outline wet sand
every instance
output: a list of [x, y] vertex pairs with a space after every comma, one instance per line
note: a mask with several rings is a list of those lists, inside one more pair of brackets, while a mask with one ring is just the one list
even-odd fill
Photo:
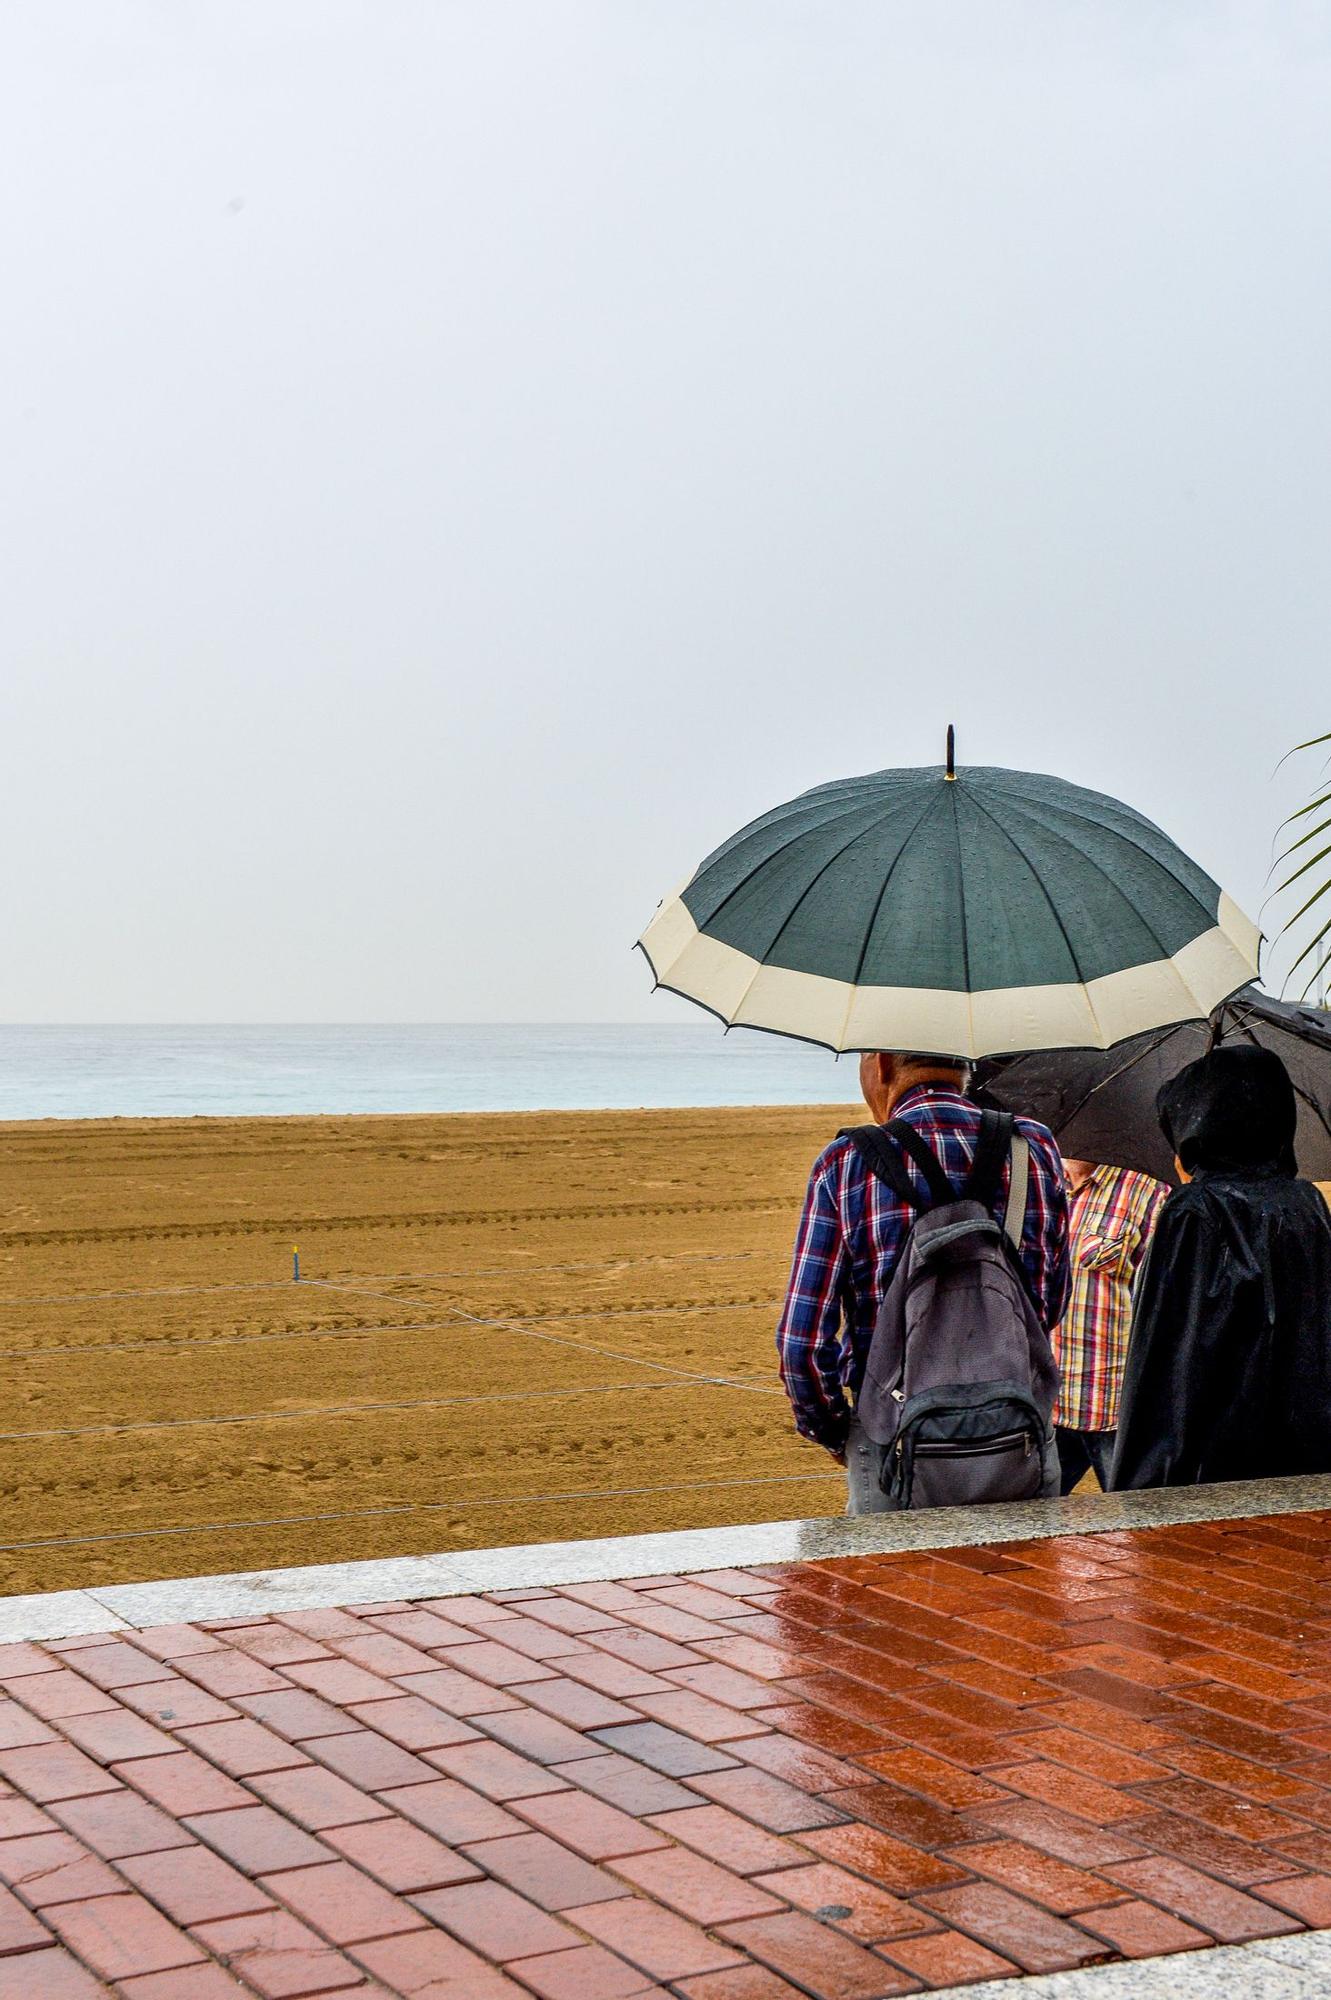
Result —
[[[797, 1440], [775, 1381], [772, 1333], [800, 1198], [812, 1156], [850, 1115], [846, 1107], [468, 1116], [49, 1122], [0, 1126], [0, 1382], [6, 1415], [0, 1471], [0, 1593], [836, 1512], [842, 1489], [825, 1456]], [[299, 1243], [302, 1281], [292, 1283], [292, 1246]]]

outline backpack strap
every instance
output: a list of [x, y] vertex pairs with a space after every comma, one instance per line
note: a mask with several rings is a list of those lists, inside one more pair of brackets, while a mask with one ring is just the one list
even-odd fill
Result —
[[1030, 1152], [1027, 1140], [1016, 1130], [1013, 1114], [986, 1109], [983, 1113], [971, 1173], [965, 1189], [965, 1197], [977, 1201], [992, 1212], [996, 1206], [1003, 1165], [1011, 1158], [1011, 1172], [1007, 1199], [1000, 1219], [1013, 1248], [1019, 1251], [1023, 1235], [1029, 1183]]
[[[937, 1157], [912, 1125], [895, 1119], [886, 1128], [874, 1125], [843, 1129], [837, 1137], [849, 1139], [869, 1170], [888, 1185], [901, 1201], [920, 1211], [958, 1199]], [[1012, 1113], [984, 1110], [970, 1175], [960, 1198], [976, 1200], [991, 1211], [996, 1201], [1003, 1165], [1011, 1156], [1011, 1180], [1002, 1223], [1014, 1247], [1019, 1250], [1023, 1234], [1029, 1178], [1029, 1145], [1023, 1136], [1015, 1131]], [[925, 1180], [929, 1197], [922, 1196], [906, 1168], [902, 1153], [909, 1156]]]
[[886, 1183], [900, 1200], [917, 1209], [924, 1209], [927, 1205], [925, 1197], [917, 1190], [898, 1151], [889, 1141], [883, 1128], [875, 1124], [856, 1128], [844, 1128], [837, 1137], [850, 1140], [863, 1162], [875, 1176]]
[[973, 1200], [992, 1211], [996, 1207], [1002, 1172], [1013, 1142], [1014, 1117], [1011, 1113], [986, 1108], [982, 1114], [971, 1171], [963, 1191], [963, 1198]]
[[892, 1120], [886, 1128], [888, 1134], [914, 1163], [925, 1181], [933, 1204], [940, 1205], [953, 1202], [957, 1198], [950, 1181], [937, 1157], [914, 1127], [902, 1120]]
[[1015, 1250], [1019, 1252], [1024, 1232], [1029, 1177], [1030, 1157], [1029, 1143], [1021, 1133], [1014, 1133], [1011, 1142], [1011, 1176], [1004, 1220], [1005, 1231]]

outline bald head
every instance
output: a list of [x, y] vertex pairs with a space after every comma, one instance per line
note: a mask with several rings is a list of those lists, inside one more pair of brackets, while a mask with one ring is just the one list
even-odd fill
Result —
[[875, 1122], [882, 1124], [889, 1121], [902, 1097], [917, 1085], [929, 1083], [961, 1091], [967, 1088], [970, 1066], [962, 1060], [907, 1053], [863, 1052], [860, 1057], [859, 1076], [861, 1091]]

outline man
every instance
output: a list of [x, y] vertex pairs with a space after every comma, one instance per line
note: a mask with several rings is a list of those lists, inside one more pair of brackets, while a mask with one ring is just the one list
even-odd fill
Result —
[[1162, 1183], [1142, 1173], [1067, 1157], [1064, 1161], [1070, 1192], [1071, 1291], [1066, 1315], [1053, 1332], [1054, 1353], [1061, 1369], [1061, 1390], [1053, 1412], [1063, 1495], [1070, 1492], [1090, 1470], [1104, 1491], [1108, 1484], [1132, 1315], [1132, 1287], [1168, 1190]]
[[[797, 1430], [847, 1466], [850, 1513], [876, 1511], [883, 1502], [877, 1487], [877, 1453], [855, 1424], [853, 1411], [880, 1303], [918, 1212], [869, 1170], [850, 1140], [838, 1138], [819, 1155], [810, 1175], [777, 1342], [782, 1381], [792, 1406]], [[968, 1065], [923, 1055], [864, 1054], [860, 1061], [860, 1086], [872, 1117], [880, 1125], [897, 1118], [913, 1127], [933, 1153], [959, 1196], [973, 1163], [981, 1119], [981, 1109], [967, 1098]], [[1042, 1324], [1049, 1331], [1062, 1316], [1068, 1287], [1067, 1204], [1062, 1163], [1051, 1133], [1032, 1120], [1016, 1121], [1029, 1146], [1030, 1162], [1020, 1256]], [[915, 1163], [905, 1160], [912, 1182], [925, 1192], [925, 1183]], [[1006, 1201], [1008, 1169], [1004, 1167], [998, 1208]]]

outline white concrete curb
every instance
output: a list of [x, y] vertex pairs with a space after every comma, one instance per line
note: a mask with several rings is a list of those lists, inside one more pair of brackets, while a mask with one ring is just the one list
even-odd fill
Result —
[[261, 1617], [277, 1612], [607, 1580], [627, 1576], [689, 1573], [712, 1569], [953, 1547], [1331, 1510], [1331, 1475], [1069, 1498], [972, 1509], [939, 1509], [910, 1514], [761, 1523], [711, 1529], [491, 1549], [0, 1597], [0, 1643], [72, 1637], [86, 1633], [210, 1619]]
[[1313, 1932], [1293, 1936], [1172, 1954], [1149, 1960], [1132, 1960], [1057, 1974], [1003, 1979], [933, 1991], [927, 2000], [1013, 2000], [1017, 1992], [1023, 2000], [1324, 2000], [1331, 1991], [1331, 1933]]

